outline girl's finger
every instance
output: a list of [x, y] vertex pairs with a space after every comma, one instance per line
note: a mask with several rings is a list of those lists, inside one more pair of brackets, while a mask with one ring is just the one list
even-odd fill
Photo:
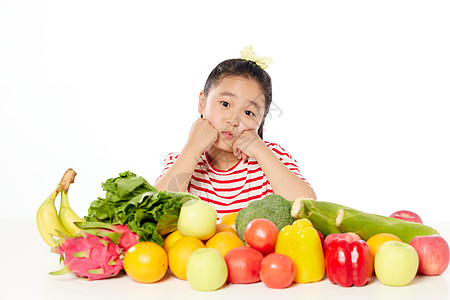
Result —
[[233, 147], [233, 153], [237, 158], [238, 154], [238, 149], [234, 147], [234, 144]]
[[239, 148], [237, 152], [238, 156], [237, 154], [238, 159], [241, 159], [242, 155], [242, 152]]
[[240, 138], [236, 139], [232, 145], [233, 154], [236, 156], [238, 156], [238, 152], [240, 151], [238, 147], [238, 139]]

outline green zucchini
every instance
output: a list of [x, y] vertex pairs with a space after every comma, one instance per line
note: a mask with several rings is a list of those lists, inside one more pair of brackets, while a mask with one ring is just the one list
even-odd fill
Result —
[[332, 233], [338, 233], [353, 232], [357, 234], [366, 241], [372, 236], [379, 233], [390, 233], [395, 235], [400, 238], [403, 242], [408, 243], [416, 236], [424, 236], [438, 234], [440, 233], [429, 226], [422, 224], [379, 215], [364, 212], [348, 207], [330, 202], [302, 199], [298, 199], [293, 202], [291, 213], [295, 219], [306, 218], [310, 220], [315, 228], [325, 236]]

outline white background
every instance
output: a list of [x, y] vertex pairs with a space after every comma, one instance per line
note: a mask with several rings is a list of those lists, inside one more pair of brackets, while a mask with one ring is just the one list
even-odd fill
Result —
[[73, 168], [78, 174], [70, 192], [71, 205], [78, 214], [85, 215], [91, 202], [103, 194], [101, 183], [127, 169], [144, 177], [152, 184], [160, 173], [165, 154], [183, 148], [192, 122], [198, 117], [197, 106], [198, 95], [210, 71], [222, 60], [238, 57], [243, 47], [252, 44], [257, 55], [273, 57], [274, 63], [267, 69], [273, 80], [273, 109], [265, 128], [265, 139], [282, 145], [298, 160], [303, 174], [314, 187], [319, 200], [336, 202], [362, 210], [387, 215], [400, 208], [415, 211], [425, 220], [449, 220], [445, 206], [450, 200], [450, 152], [449, 133], [450, 123], [448, 103], [450, 99], [450, 6], [448, 1], [313, 1], [294, 5], [297, 1], [52, 1], [0, 0], [0, 218], [33, 218], [38, 207], [56, 186], [66, 169]]

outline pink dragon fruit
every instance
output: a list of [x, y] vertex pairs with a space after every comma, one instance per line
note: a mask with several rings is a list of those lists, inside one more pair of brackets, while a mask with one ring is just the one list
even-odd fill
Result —
[[59, 246], [53, 248], [53, 251], [61, 255], [65, 267], [59, 271], [51, 272], [52, 275], [60, 275], [72, 272], [76, 275], [91, 280], [95, 280], [107, 278], [115, 276], [123, 269], [123, 250], [117, 245], [112, 242], [108, 236], [101, 237], [84, 232], [83, 231], [82, 236], [71, 238], [62, 239], [58, 241]]
[[123, 248], [124, 254], [130, 248], [139, 242], [139, 235], [129, 229], [128, 225], [112, 225], [112, 230], [116, 232], [121, 234], [121, 236], [118, 243], [119, 247]]
[[129, 229], [128, 225], [113, 225], [109, 223], [97, 222], [85, 222], [80, 225], [83, 231], [92, 234], [100, 236], [106, 236], [110, 238], [113, 242], [123, 249], [124, 254], [131, 247], [139, 242], [139, 235]]

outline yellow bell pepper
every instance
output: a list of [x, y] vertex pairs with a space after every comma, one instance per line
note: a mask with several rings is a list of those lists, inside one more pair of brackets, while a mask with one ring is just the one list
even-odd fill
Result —
[[300, 219], [295, 221], [292, 225], [288, 225], [282, 228], [278, 235], [275, 252], [289, 256], [293, 260], [296, 270], [295, 278], [294, 281], [298, 283], [307, 283], [320, 281], [323, 277], [325, 273], [325, 265], [323, 252], [320, 238], [317, 231], [308, 219]]

